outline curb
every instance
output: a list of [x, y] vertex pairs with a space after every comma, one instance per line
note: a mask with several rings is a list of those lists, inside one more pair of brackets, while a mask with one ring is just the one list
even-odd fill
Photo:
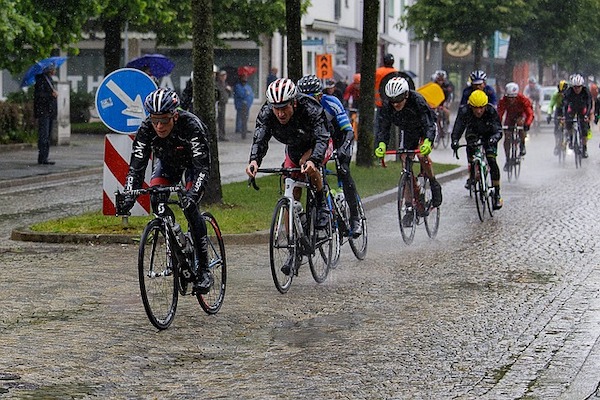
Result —
[[[71, 234], [40, 232], [31, 231], [28, 227], [22, 227], [12, 230], [10, 238], [12, 240], [31, 242], [60, 243], [83, 244], [137, 244], [139, 241], [139, 235], [110, 234]], [[252, 233], [232, 234], [224, 234], [223, 238], [225, 245], [247, 245], [266, 244], [269, 240], [269, 230], [265, 230]], [[391, 202], [395, 201], [397, 197], [397, 188], [393, 188], [381, 193], [363, 199], [363, 205], [366, 211], [372, 210]], [[443, 183], [459, 178], [467, 173], [466, 167], [460, 167], [437, 176], [438, 182]]]

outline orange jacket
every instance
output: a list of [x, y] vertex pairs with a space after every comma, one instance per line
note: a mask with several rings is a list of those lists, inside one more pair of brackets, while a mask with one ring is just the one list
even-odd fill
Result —
[[376, 69], [375, 78], [375, 103], [377, 107], [382, 107], [382, 101], [380, 95], [379, 88], [380, 90], [380, 84], [383, 78], [388, 74], [392, 72], [397, 72], [396, 68], [383, 66]]

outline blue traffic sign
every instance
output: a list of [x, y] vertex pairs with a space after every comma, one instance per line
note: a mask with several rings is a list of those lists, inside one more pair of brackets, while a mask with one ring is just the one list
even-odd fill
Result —
[[135, 133], [142, 122], [146, 117], [146, 113], [143, 106], [143, 102], [146, 96], [158, 87], [150, 77], [140, 70], [129, 68], [122, 68], [107, 75], [101, 83], [96, 93], [95, 103], [99, 118], [109, 128], [115, 132], [125, 134], [130, 134]]

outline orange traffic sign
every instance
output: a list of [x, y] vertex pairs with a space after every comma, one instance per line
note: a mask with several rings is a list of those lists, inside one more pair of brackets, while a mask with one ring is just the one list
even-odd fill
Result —
[[333, 79], [334, 76], [332, 62], [332, 54], [321, 54], [316, 56], [316, 74], [318, 78], [322, 79], [329, 78]]

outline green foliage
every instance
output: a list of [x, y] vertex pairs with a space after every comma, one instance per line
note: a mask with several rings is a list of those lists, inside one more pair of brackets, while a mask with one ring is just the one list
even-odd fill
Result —
[[[281, 196], [278, 176], [262, 176], [257, 179], [260, 190], [256, 191], [248, 187], [247, 182], [239, 182], [223, 185], [223, 196], [226, 204], [210, 205], [202, 208], [211, 212], [216, 217], [223, 234], [248, 233], [269, 229], [273, 210], [277, 200]], [[150, 217], [128, 217], [129, 225], [124, 227], [120, 218], [112, 216], [105, 216], [100, 211], [91, 213], [38, 223], [31, 227], [33, 231], [62, 233], [121, 234], [140, 234]], [[363, 199], [367, 197], [396, 187], [401, 171], [401, 162], [387, 162], [387, 168], [368, 168], [351, 166], [352, 175]], [[435, 173], [439, 174], [457, 167], [456, 165], [434, 164]], [[176, 219], [184, 226], [185, 219], [180, 210], [175, 210]], [[331, 177], [331, 184], [335, 184], [335, 177]]]
[[94, 94], [83, 91], [76, 92], [72, 91], [70, 93], [70, 121], [73, 123], [77, 123], [88, 122], [90, 117], [90, 113], [89, 109], [94, 103]]
[[33, 108], [31, 102], [18, 102], [13, 100], [9, 102], [0, 102], [0, 143], [4, 144], [9, 143], [14, 143], [33, 142], [35, 139], [35, 121], [33, 117]]
[[70, 45], [80, 40], [81, 28], [85, 21], [91, 16], [95, 16], [98, 10], [96, 1], [84, 0], [63, 0], [59, 2], [54, 0], [0, 0], [0, 35], [3, 39], [0, 43], [0, 52], [4, 55], [0, 59], [0, 68], [5, 69], [14, 74], [23, 73], [27, 67], [39, 60], [50, 56], [52, 51], [57, 48], [68, 49]]

